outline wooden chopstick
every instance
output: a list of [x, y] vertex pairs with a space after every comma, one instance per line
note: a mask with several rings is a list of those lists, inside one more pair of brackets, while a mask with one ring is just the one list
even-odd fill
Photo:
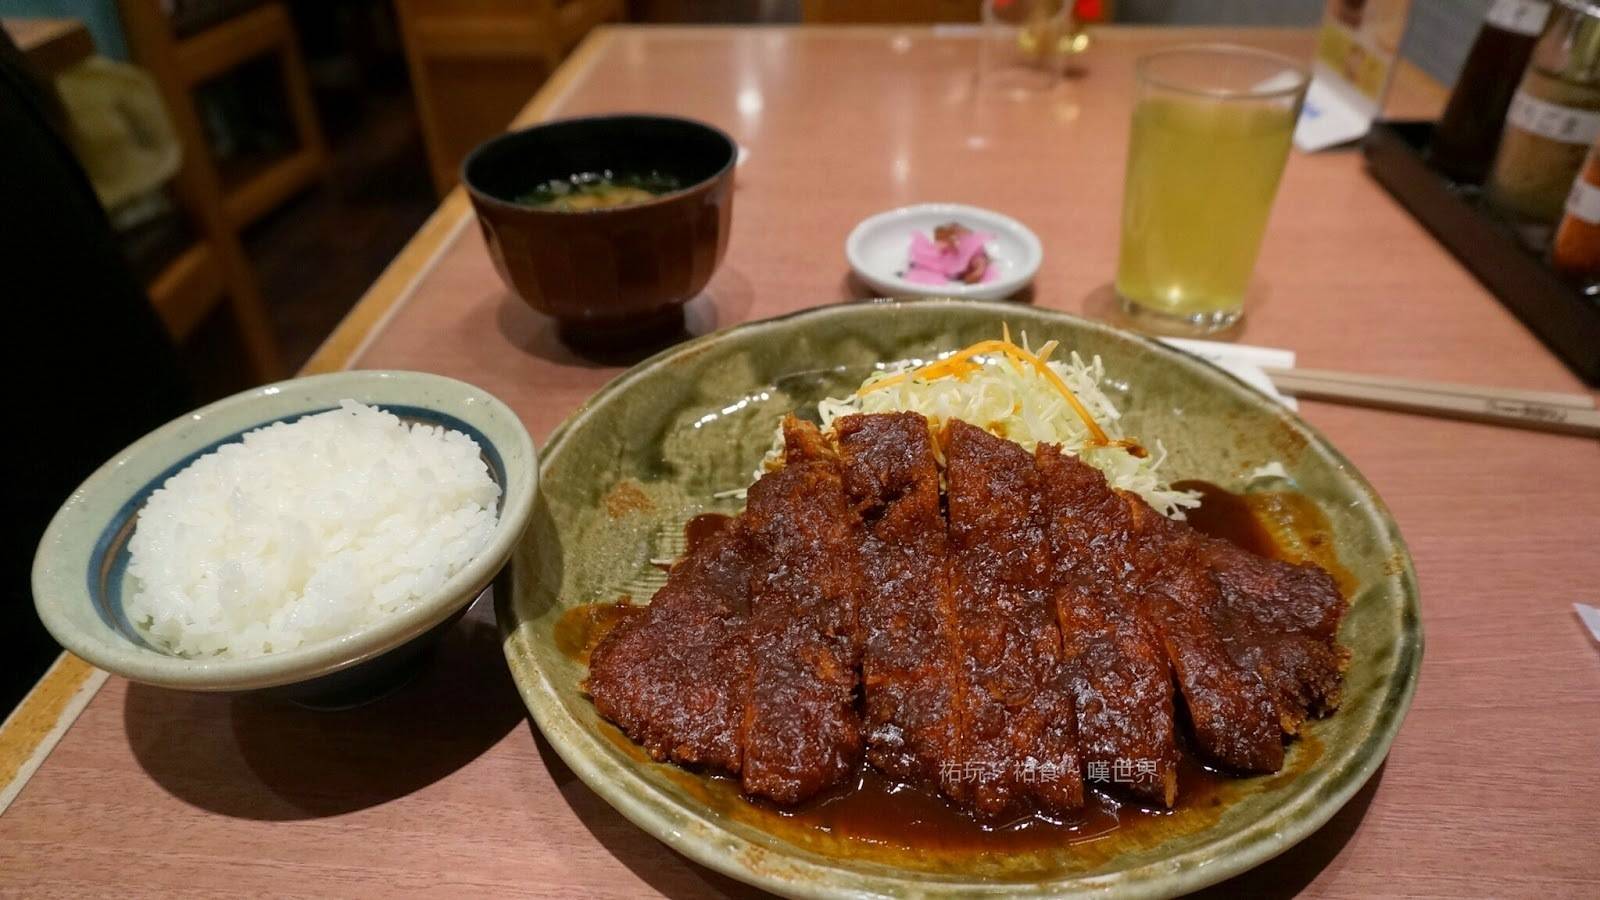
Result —
[[1492, 397], [1508, 401], [1534, 403], [1584, 410], [1596, 409], [1595, 401], [1587, 394], [1487, 387], [1323, 370], [1298, 369], [1266, 369], [1270, 377], [1278, 374], [1293, 375], [1320, 381], [1388, 388], [1407, 389], [1440, 394], [1477, 397]]
[[1265, 368], [1267, 375], [1281, 392], [1298, 397], [1369, 406], [1541, 430], [1600, 437], [1600, 412], [1589, 395], [1486, 387], [1314, 370]]

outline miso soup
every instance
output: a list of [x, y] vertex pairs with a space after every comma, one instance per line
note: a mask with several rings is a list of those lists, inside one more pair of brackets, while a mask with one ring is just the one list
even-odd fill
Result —
[[658, 196], [680, 190], [683, 186], [678, 178], [655, 170], [645, 173], [615, 173], [609, 169], [597, 172], [585, 172], [543, 182], [518, 197], [517, 202], [535, 209], [564, 212], [594, 210], [631, 205], [646, 202]]

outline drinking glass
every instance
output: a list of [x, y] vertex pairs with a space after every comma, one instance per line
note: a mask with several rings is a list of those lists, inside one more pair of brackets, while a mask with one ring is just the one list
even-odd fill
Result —
[[1088, 48], [1089, 37], [1074, 16], [1072, 0], [986, 0], [983, 4], [979, 70], [980, 85], [985, 88], [1016, 92], [1020, 97], [1031, 91], [1049, 90], [1061, 81], [1069, 58]]
[[1222, 45], [1195, 45], [1166, 50], [1142, 58], [1137, 65], [1137, 87], [1125, 186], [1121, 245], [1115, 288], [1122, 307], [1136, 325], [1169, 333], [1205, 334], [1229, 327], [1242, 316], [1243, 302], [1309, 79], [1307, 68], [1287, 58], [1251, 48]]

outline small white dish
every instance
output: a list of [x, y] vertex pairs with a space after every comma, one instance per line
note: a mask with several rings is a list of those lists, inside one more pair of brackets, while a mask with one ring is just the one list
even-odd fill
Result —
[[[1009, 216], [970, 205], [947, 203], [926, 203], [898, 208], [869, 217], [858, 224], [846, 239], [846, 255], [853, 272], [869, 286], [887, 296], [921, 296], [978, 299], [998, 299], [1014, 294], [1030, 282], [1037, 272], [1043, 257], [1041, 242], [1029, 228]], [[928, 284], [909, 281], [899, 275], [908, 267], [912, 234], [919, 231], [931, 237], [936, 227], [954, 221], [972, 230], [995, 235], [985, 246], [997, 277], [977, 284]]]

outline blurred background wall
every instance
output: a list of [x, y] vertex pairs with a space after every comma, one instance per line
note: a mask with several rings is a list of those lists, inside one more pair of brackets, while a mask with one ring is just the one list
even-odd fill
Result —
[[1407, 58], [1441, 82], [1451, 85], [1456, 79], [1480, 24], [1492, 0], [1413, 0], [1410, 23], [1402, 48]]

